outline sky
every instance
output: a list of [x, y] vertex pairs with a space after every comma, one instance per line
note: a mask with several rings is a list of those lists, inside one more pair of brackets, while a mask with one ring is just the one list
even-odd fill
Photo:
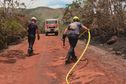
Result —
[[[72, 3], [73, 0], [18, 0], [25, 3], [28, 9], [29, 8], [33, 8], [43, 6], [54, 8], [61, 8], [66, 6], [66, 4], [68, 4]], [[33, 2], [30, 2], [31, 1]]]

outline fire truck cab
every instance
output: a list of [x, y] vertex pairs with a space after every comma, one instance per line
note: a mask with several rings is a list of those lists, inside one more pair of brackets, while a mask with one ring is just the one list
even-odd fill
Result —
[[55, 33], [55, 35], [58, 35], [59, 28], [59, 24], [58, 19], [46, 19], [45, 22], [45, 33], [47, 37], [48, 33]]

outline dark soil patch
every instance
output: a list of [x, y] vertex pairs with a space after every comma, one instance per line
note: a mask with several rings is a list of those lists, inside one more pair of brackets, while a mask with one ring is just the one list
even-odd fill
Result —
[[124, 58], [126, 58], [126, 37], [118, 37], [118, 40], [114, 43], [110, 45], [106, 44], [108, 43], [103, 43], [105, 44], [95, 41], [93, 41], [90, 43], [101, 48], [105, 50], [109, 51], [114, 54], [121, 56]]

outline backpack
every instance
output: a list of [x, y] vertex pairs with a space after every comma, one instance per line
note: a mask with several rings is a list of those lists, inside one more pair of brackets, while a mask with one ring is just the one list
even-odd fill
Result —
[[69, 28], [70, 30], [74, 30], [78, 28], [77, 24], [73, 23], [71, 24], [70, 24]]

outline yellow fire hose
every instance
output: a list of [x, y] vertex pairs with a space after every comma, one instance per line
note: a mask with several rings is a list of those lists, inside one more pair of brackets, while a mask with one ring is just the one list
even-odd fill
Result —
[[[70, 84], [69, 81], [69, 77], [71, 73], [80, 61], [84, 55], [89, 45], [91, 37], [90, 30], [88, 30], [88, 41], [85, 48], [82, 53], [78, 60], [77, 61], [72, 67], [69, 71], [66, 76], [66, 84]], [[84, 31], [82, 34], [85, 33]], [[80, 36], [81, 36], [81, 35], [80, 34]]]

